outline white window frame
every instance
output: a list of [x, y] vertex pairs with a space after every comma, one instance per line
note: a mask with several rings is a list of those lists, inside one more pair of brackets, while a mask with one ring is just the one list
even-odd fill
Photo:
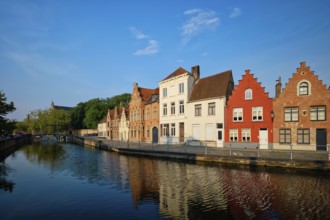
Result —
[[163, 88], [163, 98], [166, 98], [167, 96], [167, 88]]
[[257, 106], [259, 107], [252, 107], [252, 121], [263, 121], [263, 107], [261, 106]]
[[252, 100], [252, 90], [253, 89], [249, 88], [245, 90], [245, 100]]
[[236, 129], [230, 129], [229, 132], [229, 141], [232, 142], [237, 142], [238, 140], [238, 130]]
[[184, 114], [184, 101], [182, 100], [180, 101], [179, 102], [179, 112], [180, 114]]
[[179, 94], [185, 93], [184, 92], [184, 83], [180, 83], [179, 86]]
[[234, 108], [233, 111], [233, 122], [243, 122], [243, 108]]

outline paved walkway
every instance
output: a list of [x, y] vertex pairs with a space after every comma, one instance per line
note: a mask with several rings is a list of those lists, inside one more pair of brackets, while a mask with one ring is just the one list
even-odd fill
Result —
[[152, 151], [175, 152], [180, 153], [189, 153], [197, 155], [219, 156], [232, 157], [253, 158], [281, 160], [285, 160], [289, 159], [296, 160], [321, 161], [330, 161], [330, 152], [326, 151], [317, 151], [279, 150], [242, 149], [234, 148], [235, 149], [202, 146], [172, 145], [151, 144], [141, 143], [137, 143], [129, 142], [131, 143], [116, 141], [110, 141], [100, 138], [94, 137], [92, 138], [101, 141], [103, 145], [110, 147], [114, 147], [118, 148]]

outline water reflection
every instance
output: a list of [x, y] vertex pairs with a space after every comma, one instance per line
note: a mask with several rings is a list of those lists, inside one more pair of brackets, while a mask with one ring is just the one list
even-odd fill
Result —
[[11, 193], [13, 191], [15, 183], [10, 180], [7, 179], [8, 174], [10, 171], [10, 169], [5, 163], [1, 162], [0, 163], [0, 190], [6, 191]]
[[[63, 173], [79, 182], [88, 183], [89, 199], [94, 193], [102, 203], [97, 203], [97, 208], [102, 209], [104, 213], [118, 213], [117, 206], [112, 206], [113, 200], [125, 201], [125, 209], [119, 217], [123, 219], [125, 215], [145, 217], [144, 208], [151, 205], [159, 209], [148, 209], [148, 213], [155, 212], [159, 218], [182, 219], [321, 219], [330, 217], [330, 172], [318, 173], [312, 172], [296, 173], [292, 171], [278, 171], [258, 169], [252, 169], [248, 167], [225, 167], [221, 165], [210, 165], [178, 162], [138, 157], [129, 157], [103, 151], [66, 144], [64, 145], [35, 145], [20, 149], [26, 159], [35, 164], [46, 165], [54, 174]], [[85, 191], [80, 192], [76, 186], [61, 186], [61, 190], [72, 189], [66, 193], [70, 195], [75, 188], [75, 196], [82, 195], [74, 200], [74, 207], [79, 206], [79, 199], [85, 201], [84, 207], [92, 212], [96, 207], [93, 203], [87, 204]], [[6, 178], [11, 171], [9, 167], [2, 164], [0, 168], [0, 178], [6, 179], [5, 183], [15, 185]], [[110, 186], [111, 190], [100, 193], [98, 186]], [[50, 196], [45, 194], [45, 198], [38, 197], [38, 199], [46, 199]], [[131, 196], [126, 202], [125, 195]], [[120, 193], [113, 194], [113, 189]], [[59, 200], [64, 205], [66, 201]], [[34, 185], [42, 185], [41, 182]], [[66, 180], [66, 184], [71, 182]], [[127, 207], [131, 207], [130, 211]]]

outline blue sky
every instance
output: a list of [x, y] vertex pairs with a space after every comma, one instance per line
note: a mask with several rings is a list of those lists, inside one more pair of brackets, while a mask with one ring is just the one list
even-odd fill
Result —
[[14, 102], [17, 110], [7, 116], [12, 119], [23, 120], [30, 111], [48, 108], [53, 100], [55, 104], [74, 107], [81, 102], [85, 102], [93, 98], [105, 98], [124, 93], [132, 93], [133, 82], [138, 82], [139, 86], [149, 88], [156, 88], [159, 81], [180, 67], [190, 71], [192, 66], [200, 64], [201, 78], [231, 69], [236, 84], [247, 68], [251, 70], [273, 98], [275, 81], [278, 77], [282, 77], [282, 83], [286, 83], [299, 66], [301, 61], [305, 61], [326, 85], [330, 86], [330, 1], [324, 0], [270, 0], [266, 1], [226, 0], [123, 0], [119, 1], [83, 0], [39, 0], [22, 1], [12, 0], [0, 0], [0, 90], [6, 93], [8, 100]]

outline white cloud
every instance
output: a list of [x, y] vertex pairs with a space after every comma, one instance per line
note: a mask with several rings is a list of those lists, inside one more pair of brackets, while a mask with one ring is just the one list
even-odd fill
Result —
[[186, 11], [183, 14], [189, 16], [188, 20], [185, 21], [182, 25], [180, 29], [181, 29], [181, 34], [183, 37], [183, 42], [184, 44], [188, 43], [191, 38], [199, 33], [203, 31], [209, 30], [213, 30], [219, 25], [220, 21], [220, 19], [214, 11], [207, 11], [200, 9], [190, 9]]
[[148, 46], [143, 49], [138, 50], [133, 54], [136, 55], [151, 55], [157, 53], [159, 50], [159, 45], [157, 41], [155, 40], [149, 40], [148, 43], [149, 43]]
[[155, 40], [150, 38], [148, 35], [146, 35], [135, 27], [131, 27], [130, 29], [134, 36], [137, 40], [141, 40], [148, 41], [148, 44], [145, 48], [137, 50], [137, 51], [132, 54], [139, 56], [146, 55], [152, 55], [158, 52], [159, 50], [159, 45], [158, 41]]
[[241, 8], [233, 8], [233, 9], [230, 15], [228, 16], [231, 18], [235, 18], [241, 15], [242, 13], [240, 9]]
[[131, 27], [130, 29], [135, 38], [139, 40], [146, 39], [149, 37], [143, 33], [135, 27]]

